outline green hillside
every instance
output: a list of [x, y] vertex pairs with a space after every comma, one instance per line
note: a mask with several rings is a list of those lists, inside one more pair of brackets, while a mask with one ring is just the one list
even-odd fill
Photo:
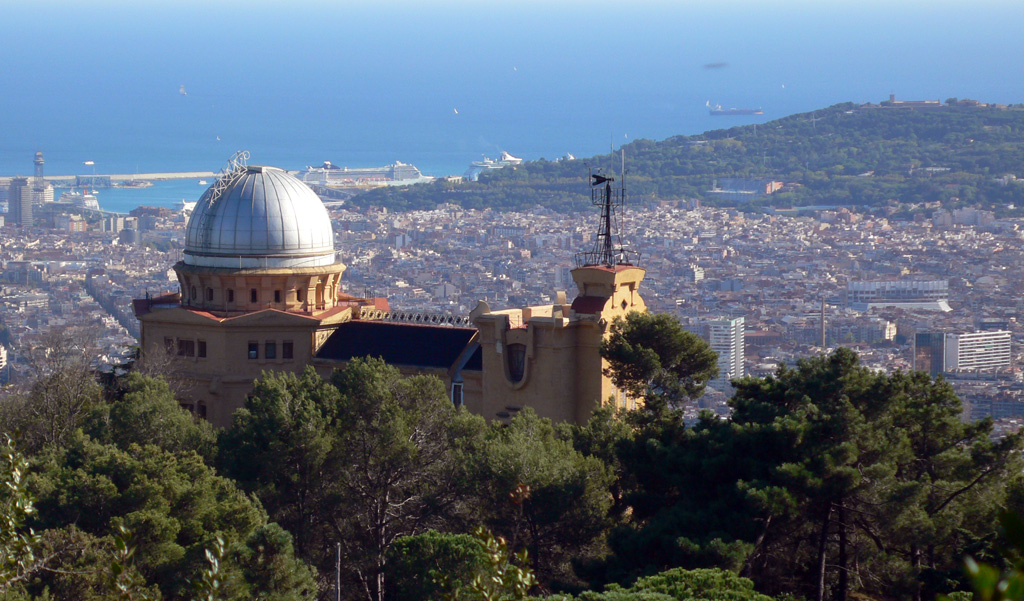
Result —
[[[566, 209], [585, 200], [587, 165], [617, 171], [624, 152], [630, 197], [635, 200], [667, 200], [695, 197], [712, 204], [754, 209], [765, 204], [778, 207], [824, 204], [884, 205], [893, 201], [903, 203], [940, 202], [947, 206], [977, 204], [1006, 212], [1011, 205], [1024, 206], [1024, 183], [1006, 182], [1004, 176], [1024, 175], [1024, 106], [997, 107], [948, 103], [938, 108], [916, 109], [846, 103], [761, 124], [709, 131], [696, 136], [677, 136], [661, 141], [637, 140], [608, 155], [565, 161], [538, 160], [482, 175], [480, 183], [437, 183], [401, 189], [376, 189], [355, 197], [356, 205], [383, 205], [396, 209], [429, 208], [446, 201], [472, 208], [513, 209], [536, 205]], [[782, 181], [786, 187], [770, 196], [738, 201], [707, 193], [714, 185], [728, 178]]]

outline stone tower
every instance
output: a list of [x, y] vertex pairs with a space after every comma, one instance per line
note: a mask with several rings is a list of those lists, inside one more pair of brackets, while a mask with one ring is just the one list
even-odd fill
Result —
[[624, 187], [611, 188], [611, 178], [594, 176], [592, 198], [602, 209], [595, 249], [577, 254], [572, 276], [579, 293], [570, 305], [564, 292], [556, 292], [556, 302], [551, 305], [492, 311], [486, 303], [480, 303], [470, 316], [478, 328], [482, 357], [482, 392], [478, 408], [467, 398], [467, 407], [489, 418], [507, 418], [525, 406], [530, 406], [540, 415], [558, 421], [585, 423], [595, 409], [610, 401], [619, 407], [634, 408], [637, 402], [615, 388], [604, 372], [607, 365], [600, 355], [600, 346], [613, 320], [632, 311], [646, 311], [646, 306], [638, 291], [646, 271], [637, 265], [637, 254], [626, 249], [615, 234], [616, 215], [624, 199]]

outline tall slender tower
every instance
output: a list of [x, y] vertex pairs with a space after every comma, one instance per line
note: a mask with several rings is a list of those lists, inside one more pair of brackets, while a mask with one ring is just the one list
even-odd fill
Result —
[[719, 376], [709, 384], [714, 388], [727, 393], [731, 392], [730, 380], [743, 377], [745, 373], [744, 357], [745, 353], [745, 341], [744, 336], [745, 320], [742, 316], [734, 319], [713, 320], [709, 324], [709, 330], [710, 346], [718, 355]]
[[821, 345], [823, 349], [827, 348], [827, 332], [826, 328], [825, 315], [825, 299], [823, 296], [821, 300], [820, 317], [820, 327]]
[[34, 176], [30, 182], [29, 191], [31, 203], [37, 205], [53, 202], [54, 198], [54, 193], [53, 186], [48, 184], [44, 177], [44, 161], [42, 151], [36, 151], [34, 161]]
[[8, 216], [11, 223], [23, 227], [31, 227], [33, 224], [32, 205], [32, 190], [27, 178], [23, 177], [15, 177], [11, 179], [8, 191]]

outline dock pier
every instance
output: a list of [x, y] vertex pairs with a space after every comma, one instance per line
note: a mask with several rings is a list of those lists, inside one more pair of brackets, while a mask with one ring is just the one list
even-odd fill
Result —
[[47, 175], [44, 179], [50, 183], [61, 184], [74, 183], [77, 178], [108, 178], [112, 182], [121, 182], [133, 180], [160, 181], [178, 179], [212, 179], [219, 175], [215, 171], [195, 171], [193, 172], [174, 172], [152, 173], [118, 174], [90, 174], [68, 175]]
[[[111, 182], [123, 182], [135, 180], [154, 181], [162, 181], [180, 179], [207, 179], [211, 181], [219, 177], [220, 173], [211, 171], [196, 171], [192, 172], [170, 172], [123, 174], [97, 174], [61, 175], [47, 175], [43, 179], [58, 188], [66, 188], [73, 187], [80, 178], [87, 180], [103, 180]], [[5, 187], [9, 185], [14, 176], [0, 176], [0, 187]]]

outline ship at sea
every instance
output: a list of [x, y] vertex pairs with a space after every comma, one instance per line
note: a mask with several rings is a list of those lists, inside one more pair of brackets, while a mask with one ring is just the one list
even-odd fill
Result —
[[173, 205], [174, 210], [178, 212], [187, 218], [193, 211], [198, 201], [188, 201], [183, 199]]
[[754, 115], [763, 115], [763, 110], [760, 108], [755, 109], [747, 108], [724, 108], [719, 104], [712, 106], [709, 100], [706, 104], [711, 116], [731, 116]]
[[62, 193], [57, 202], [69, 204], [75, 207], [96, 210], [101, 210], [94, 190], [92, 194], [87, 190], [80, 192], [72, 190]]
[[423, 175], [415, 166], [397, 161], [393, 164], [382, 167], [366, 168], [357, 168], [339, 167], [326, 160], [321, 166], [309, 166], [298, 174], [299, 179], [311, 186], [319, 186], [333, 188], [358, 187], [398, 186], [433, 181], [434, 177]]
[[507, 152], [502, 151], [499, 159], [496, 160], [485, 157], [480, 161], [474, 161], [467, 170], [463, 177], [471, 181], [477, 181], [480, 174], [489, 170], [500, 169], [509, 166], [516, 166], [522, 163], [523, 159], [515, 157]]

